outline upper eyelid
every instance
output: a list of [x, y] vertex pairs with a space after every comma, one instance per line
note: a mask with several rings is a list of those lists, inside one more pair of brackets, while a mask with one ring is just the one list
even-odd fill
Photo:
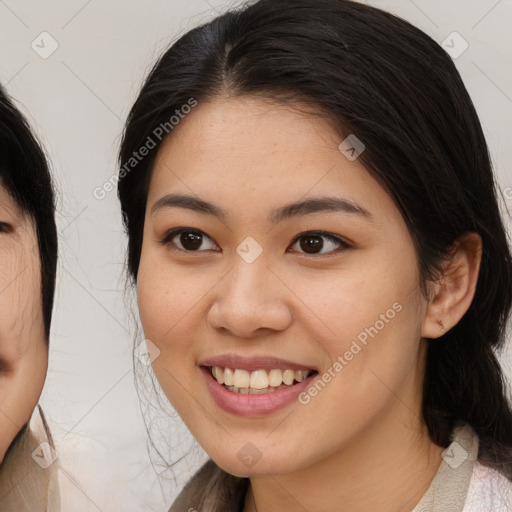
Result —
[[214, 239], [202, 230], [195, 228], [181, 227], [177, 227], [179, 228], [174, 228], [167, 231], [163, 236], [160, 242], [164, 244], [169, 240], [175, 237], [184, 232], [191, 232], [200, 234], [205, 236], [214, 242]]
[[305, 236], [312, 236], [316, 235], [319, 236], [323, 236], [331, 240], [334, 240], [343, 244], [347, 245], [353, 245], [343, 237], [339, 235], [325, 231], [321, 230], [308, 230], [310, 231], [305, 231], [298, 234], [292, 239], [292, 243], [295, 243], [299, 239]]

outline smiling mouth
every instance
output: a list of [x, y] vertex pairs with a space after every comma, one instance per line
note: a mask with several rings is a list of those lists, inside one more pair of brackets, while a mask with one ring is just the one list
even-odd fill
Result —
[[213, 378], [221, 385], [228, 390], [235, 393], [250, 395], [259, 395], [274, 392], [283, 389], [291, 388], [294, 385], [301, 382], [312, 375], [318, 373], [314, 370], [272, 369], [268, 371], [263, 369], [249, 371], [242, 369], [234, 369], [226, 367], [210, 366], [208, 368]]

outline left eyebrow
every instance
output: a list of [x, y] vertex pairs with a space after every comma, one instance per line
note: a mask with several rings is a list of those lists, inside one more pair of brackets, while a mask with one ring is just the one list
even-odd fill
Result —
[[277, 223], [293, 217], [320, 212], [340, 212], [359, 215], [368, 219], [372, 219], [371, 213], [353, 201], [338, 197], [316, 197], [292, 203], [276, 209], [272, 210], [269, 216], [270, 222]]
[[[275, 209], [271, 210], [268, 218], [271, 223], [278, 223], [284, 220], [299, 216], [321, 212], [341, 212], [360, 216], [372, 221], [373, 217], [370, 212], [361, 206], [354, 202], [343, 198], [326, 196], [324, 197], [317, 197], [291, 203]], [[158, 210], [165, 208], [179, 207], [192, 210], [198, 212], [212, 215], [224, 221], [228, 218], [228, 214], [220, 207], [212, 203], [199, 198], [183, 194], [168, 194], [156, 201], [151, 208], [152, 215]]]

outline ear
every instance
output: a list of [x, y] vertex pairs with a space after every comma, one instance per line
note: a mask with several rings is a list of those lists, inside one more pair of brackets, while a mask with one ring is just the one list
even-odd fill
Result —
[[479, 234], [472, 232], [463, 235], [456, 241], [444, 266], [443, 273], [435, 283], [431, 283], [430, 296], [422, 331], [422, 337], [436, 339], [443, 335], [458, 323], [470, 307], [474, 297], [478, 279], [482, 255], [482, 240]]

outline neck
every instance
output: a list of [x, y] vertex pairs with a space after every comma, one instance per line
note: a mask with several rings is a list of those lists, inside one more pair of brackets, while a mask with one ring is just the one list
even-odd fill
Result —
[[314, 465], [289, 474], [251, 478], [251, 484], [246, 496], [244, 512], [275, 512], [285, 510], [314, 510], [318, 512], [336, 512], [342, 509], [357, 512], [376, 510], [384, 512], [404, 512], [413, 510], [428, 488], [440, 465], [442, 449], [430, 440], [425, 427], [416, 420], [414, 424], [376, 422], [363, 433], [340, 450]]

